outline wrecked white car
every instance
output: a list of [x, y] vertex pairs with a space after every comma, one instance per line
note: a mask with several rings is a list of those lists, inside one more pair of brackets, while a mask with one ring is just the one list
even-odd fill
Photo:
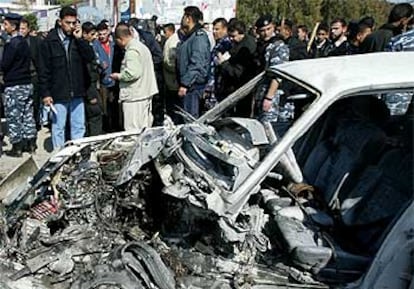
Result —
[[[224, 113], [254, 89], [265, 75], [258, 76], [200, 118], [182, 125], [168, 125], [137, 132], [124, 132], [73, 141], [50, 159], [30, 180], [27, 185], [9, 191], [2, 201], [0, 220], [0, 288], [70, 288], [74, 289], [133, 288], [270, 288], [413, 288], [414, 252], [413, 155], [413, 105], [411, 99], [414, 87], [414, 76], [408, 63], [414, 63], [414, 53], [375, 54], [301, 61], [280, 65], [274, 73], [285, 83], [297, 88], [286, 95], [296, 106], [296, 119], [281, 139], [270, 124], [252, 119], [224, 117]], [[392, 115], [384, 99], [397, 94], [404, 95], [406, 104], [398, 113]]]

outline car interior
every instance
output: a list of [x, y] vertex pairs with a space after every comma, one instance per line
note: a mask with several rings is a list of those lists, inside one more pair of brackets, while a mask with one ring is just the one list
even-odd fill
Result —
[[[294, 264], [318, 276], [321, 280], [338, 282], [355, 280], [365, 272], [380, 246], [391, 224], [399, 215], [413, 197], [413, 101], [403, 115], [391, 115], [384, 101], [377, 95], [360, 95], [337, 101], [295, 144], [293, 149], [304, 176], [304, 184], [297, 184], [279, 193], [280, 198], [267, 203], [277, 227], [277, 238], [282, 239], [282, 248], [287, 249]], [[294, 200], [294, 205], [286, 200], [285, 196]], [[305, 198], [303, 192], [308, 191]]]

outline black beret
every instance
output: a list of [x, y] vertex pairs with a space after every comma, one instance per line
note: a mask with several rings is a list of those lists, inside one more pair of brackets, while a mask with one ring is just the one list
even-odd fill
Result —
[[272, 23], [272, 16], [268, 14], [269, 15], [264, 15], [259, 18], [256, 22], [255, 25], [257, 29], [259, 29]]
[[4, 19], [7, 20], [15, 20], [20, 21], [22, 18], [22, 16], [16, 13], [8, 13], [4, 15]]

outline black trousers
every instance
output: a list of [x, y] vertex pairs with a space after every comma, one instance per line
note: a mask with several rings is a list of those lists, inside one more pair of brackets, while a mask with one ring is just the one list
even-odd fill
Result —
[[92, 104], [87, 101], [85, 101], [86, 122], [87, 136], [94, 136], [99, 135], [103, 133], [103, 112], [101, 104], [99, 101], [95, 104]]

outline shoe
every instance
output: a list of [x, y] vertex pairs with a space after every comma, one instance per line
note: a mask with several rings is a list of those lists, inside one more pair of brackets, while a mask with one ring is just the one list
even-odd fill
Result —
[[22, 157], [22, 143], [20, 142], [13, 144], [13, 145], [11, 150], [6, 152], [6, 155], [13, 157]]
[[24, 140], [22, 150], [24, 152], [28, 152], [30, 154], [34, 154], [37, 148], [36, 139], [37, 138], [32, 138], [34, 139], [28, 139]]

